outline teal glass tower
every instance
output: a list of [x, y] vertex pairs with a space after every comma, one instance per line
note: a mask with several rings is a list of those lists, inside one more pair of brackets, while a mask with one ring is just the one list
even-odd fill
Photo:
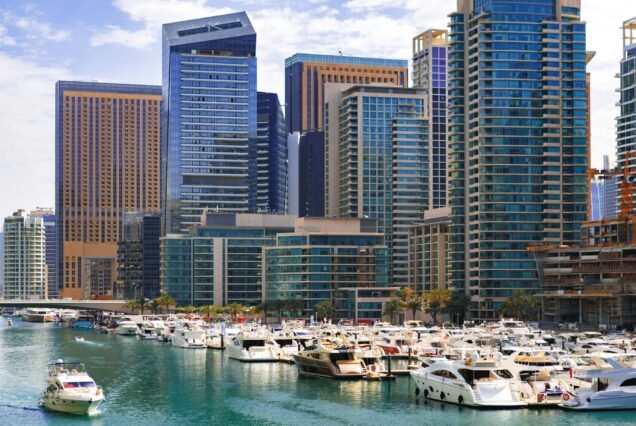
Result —
[[580, 0], [458, 0], [458, 10], [450, 15], [450, 34], [448, 58], [449, 172], [449, 204], [451, 208], [449, 286], [472, 296], [471, 317], [478, 319], [496, 318], [501, 304], [517, 289], [535, 292], [539, 287], [537, 268], [527, 246], [573, 244], [580, 241], [580, 224], [586, 220], [587, 196], [587, 154], [586, 27], [580, 18]]
[[256, 176], [257, 101], [256, 80], [256, 34], [246, 14], [243, 12], [167, 24], [163, 25], [162, 60], [162, 92], [163, 96], [162, 117], [162, 210], [164, 218], [163, 230], [166, 234], [185, 232], [189, 226], [198, 224], [202, 213], [206, 209], [223, 212], [245, 212], [255, 209], [255, 196], [250, 197], [250, 188], [255, 188]]

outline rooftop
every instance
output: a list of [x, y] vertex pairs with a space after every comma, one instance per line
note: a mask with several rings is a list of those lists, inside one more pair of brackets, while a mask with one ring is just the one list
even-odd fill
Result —
[[56, 90], [61, 91], [77, 91], [101, 93], [135, 94], [156, 95], [161, 97], [162, 91], [162, 87], [158, 85], [125, 84], [119, 83], [109, 83], [93, 81], [58, 81], [56, 84]]
[[285, 60], [285, 68], [296, 63], [301, 63], [308, 62], [315, 63], [334, 64], [349, 65], [372, 66], [385, 67], [408, 68], [408, 60], [357, 57], [344, 55], [327, 55], [319, 54], [297, 53]]
[[178, 22], [163, 24], [163, 32], [171, 46], [237, 37], [246, 36], [255, 36], [256, 33], [246, 13], [243, 12], [227, 14]]

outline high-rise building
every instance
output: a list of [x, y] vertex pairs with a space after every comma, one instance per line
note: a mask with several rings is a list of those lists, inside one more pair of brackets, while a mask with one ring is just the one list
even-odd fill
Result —
[[56, 283], [56, 270], [57, 266], [56, 257], [56, 218], [54, 210], [46, 208], [38, 208], [38, 209], [30, 212], [30, 216], [42, 216], [45, 230], [45, 257], [47, 273], [47, 283], [48, 299], [59, 298], [59, 290]]
[[[277, 235], [275, 244], [263, 248], [263, 267], [264, 299], [298, 299], [301, 305], [299, 309], [305, 317], [313, 316], [317, 303], [330, 300], [341, 314], [335, 313], [338, 318], [353, 317], [344, 303], [351, 295], [349, 291], [343, 290], [363, 289], [379, 292], [387, 290], [389, 282], [389, 251], [385, 243], [383, 234], [377, 232], [376, 220], [371, 219], [349, 218], [305, 218], [296, 219], [294, 231]], [[377, 318], [382, 316], [381, 307], [367, 308], [367, 313], [358, 312], [357, 318]]]
[[258, 92], [257, 136], [258, 140], [256, 158], [256, 185], [250, 184], [251, 195], [256, 197], [255, 202], [258, 212], [285, 213], [287, 209], [288, 186], [287, 181], [287, 135], [285, 131], [285, 118], [277, 95], [273, 93]]
[[160, 207], [160, 126], [161, 88], [157, 86], [61, 81], [56, 84], [56, 240], [57, 282], [61, 297], [81, 298], [94, 296], [111, 297], [115, 275], [115, 261], [123, 214], [130, 211], [158, 212]]
[[[623, 57], [620, 63], [620, 71], [619, 75], [620, 83], [620, 114], [617, 120], [617, 165], [620, 170], [624, 169], [627, 159], [630, 170], [636, 170], [636, 156], [627, 156], [627, 152], [636, 152], [636, 78], [634, 77], [636, 72], [636, 17], [623, 22]], [[620, 200], [616, 200], [618, 206]]]
[[5, 218], [3, 227], [4, 243], [3, 261], [4, 265], [4, 281], [5, 285], [4, 294], [4, 299], [47, 299], [47, 289], [46, 249], [45, 242], [46, 237], [43, 216], [29, 215], [23, 210], [19, 210], [11, 216]]
[[590, 221], [597, 221], [602, 219], [603, 190], [604, 186], [604, 182], [599, 180], [594, 180], [590, 182], [590, 209], [588, 219]]
[[432, 290], [447, 289], [446, 274], [448, 262], [447, 250], [448, 228], [450, 222], [449, 215], [450, 209], [447, 207], [427, 210], [424, 215], [424, 221], [420, 224], [415, 225], [410, 229], [409, 240], [410, 275], [413, 288], [417, 293], [428, 292]]
[[3, 296], [4, 290], [4, 233], [0, 231], [0, 298], [4, 297]]
[[253, 306], [259, 304], [263, 300], [262, 257], [263, 247], [275, 245], [275, 238], [278, 233], [293, 231], [294, 217], [286, 215], [231, 214], [203, 213], [200, 226], [191, 228], [188, 234], [169, 234], [161, 239], [161, 282], [162, 290], [174, 297], [178, 305], [191, 305], [196, 306], [213, 305], [222, 306], [233, 303]]
[[324, 217], [325, 213], [324, 193], [325, 173], [324, 131], [311, 131], [291, 133], [288, 138], [288, 159], [289, 181], [288, 191], [289, 199], [289, 213], [302, 217]]
[[481, 319], [495, 318], [502, 303], [517, 289], [533, 291], [540, 289], [535, 260], [527, 250], [528, 245], [556, 245], [576, 243], [580, 238], [580, 225], [586, 220], [587, 202], [587, 161], [586, 24], [580, 20], [580, 0], [458, 0], [458, 10], [450, 15], [448, 66], [448, 98], [449, 204], [451, 208], [449, 286], [470, 295], [472, 300], [470, 316]]
[[323, 106], [325, 99], [324, 87], [326, 83], [341, 83], [358, 85], [371, 84], [394, 85], [404, 87], [408, 87], [408, 61], [387, 59], [355, 57], [344, 55], [325, 55], [297, 53], [285, 60], [285, 113], [288, 133], [299, 132], [310, 130], [321, 130], [323, 126]]
[[185, 232], [189, 226], [198, 224], [200, 215], [206, 209], [224, 212], [245, 212], [256, 209], [256, 205], [250, 206], [250, 183], [256, 182], [257, 109], [256, 72], [256, 34], [246, 14], [242, 12], [219, 16], [173, 23], [163, 25], [162, 58], [163, 95], [162, 124], [162, 209], [164, 224], [164, 235]]
[[448, 32], [444, 30], [431, 29], [413, 38], [413, 71], [412, 76], [414, 87], [424, 90], [426, 98], [427, 110], [430, 116], [429, 137], [431, 145], [428, 161], [431, 166], [431, 176], [429, 182], [429, 207], [434, 208], [446, 207], [447, 188], [446, 184], [447, 162], [446, 123], [447, 75], [447, 64]]
[[430, 207], [429, 184], [430, 173], [429, 154], [429, 121], [426, 112], [425, 95], [422, 90], [387, 86], [354, 86], [330, 83], [326, 85], [325, 104], [325, 171], [326, 181], [325, 200], [327, 216], [369, 218], [378, 220], [378, 231], [385, 234], [387, 245], [391, 251], [391, 266], [390, 273], [392, 285], [400, 286], [411, 285], [409, 274], [409, 227], [423, 220], [425, 211]]
[[133, 299], [147, 298], [152, 299], [160, 296], [160, 253], [161, 219], [159, 214], [145, 214], [133, 212], [124, 214], [122, 229], [122, 237], [118, 243], [117, 262], [118, 272], [116, 298]]
[[[601, 210], [601, 218], [605, 220], [618, 218], [618, 209], [619, 177], [615, 176], [611, 176], [601, 181], [602, 185]], [[609, 156], [604, 154], [603, 159], [603, 170], [612, 170], [610, 163]], [[614, 168], [613, 169], [615, 171], [618, 169]]]

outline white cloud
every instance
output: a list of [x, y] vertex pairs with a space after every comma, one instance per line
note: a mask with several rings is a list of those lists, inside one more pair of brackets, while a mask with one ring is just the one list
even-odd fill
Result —
[[2, 131], [2, 154], [0, 158], [0, 168], [3, 174], [0, 180], [0, 215], [7, 216], [17, 208], [32, 208], [38, 205], [54, 205], [54, 124], [55, 82], [60, 79], [74, 79], [72, 72], [65, 68], [42, 66], [27, 60], [17, 58], [0, 51], [0, 127]]
[[0, 24], [0, 45], [9, 46], [14, 46], [17, 44], [15, 39], [13, 37], [9, 36], [7, 28], [3, 25]]
[[49, 23], [32, 17], [32, 15], [38, 15], [34, 11], [28, 12], [30, 16], [22, 16], [10, 10], [2, 10], [0, 14], [0, 20], [4, 26], [5, 30], [9, 27], [19, 30], [22, 36], [30, 40], [49, 41], [59, 42], [69, 40], [71, 36], [71, 31], [56, 29]]

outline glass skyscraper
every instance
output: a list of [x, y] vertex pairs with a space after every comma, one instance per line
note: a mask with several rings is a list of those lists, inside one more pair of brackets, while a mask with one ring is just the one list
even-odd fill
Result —
[[391, 285], [402, 286], [410, 285], [409, 270], [409, 227], [423, 220], [425, 211], [429, 208], [429, 192], [430, 166], [428, 162], [429, 142], [429, 120], [425, 113], [425, 96], [422, 90], [385, 86], [349, 86], [340, 84], [327, 84], [325, 110], [326, 156], [325, 167], [326, 182], [325, 201], [328, 216], [353, 217], [378, 219], [378, 231], [385, 234], [386, 243], [391, 251]]
[[273, 93], [258, 92], [257, 138], [258, 140], [256, 156], [256, 185], [250, 185], [250, 195], [256, 198], [256, 207], [259, 212], [285, 213], [287, 208], [287, 135], [285, 131], [285, 120], [282, 108], [277, 94]]
[[[631, 151], [636, 151], [636, 17], [623, 22], [623, 57], [620, 64], [620, 114], [617, 121], [617, 166], [621, 171], [625, 166], [626, 154]], [[629, 157], [629, 168], [636, 171], [636, 157]], [[620, 211], [618, 196], [616, 200], [617, 211]], [[616, 188], [617, 192], [620, 193], [620, 183], [617, 183]]]
[[429, 193], [430, 198], [429, 203], [430, 208], [438, 208], [446, 206], [447, 188], [446, 180], [447, 166], [446, 120], [447, 106], [447, 50], [448, 34], [446, 30], [431, 29], [413, 38], [413, 71], [412, 76], [414, 88], [423, 89], [426, 95], [427, 111], [430, 117], [429, 138], [431, 142], [431, 148], [428, 153], [428, 161], [431, 166], [431, 173]]
[[451, 209], [449, 281], [452, 287], [472, 296], [471, 317], [482, 319], [496, 318], [502, 302], [517, 289], [536, 291], [539, 287], [537, 269], [531, 253], [526, 250], [529, 245], [575, 244], [580, 241], [580, 224], [586, 220], [587, 200], [587, 156], [586, 27], [580, 18], [580, 0], [458, 0], [458, 10], [450, 15], [450, 35], [448, 59], [449, 171], [449, 204]]
[[245, 212], [256, 207], [249, 205], [250, 184], [256, 181], [255, 155], [257, 139], [256, 34], [246, 14], [243, 12], [173, 23], [163, 25], [162, 83], [164, 100], [162, 114], [162, 209], [164, 217], [164, 233], [186, 232], [188, 226], [197, 225], [204, 209], [227, 212]]

